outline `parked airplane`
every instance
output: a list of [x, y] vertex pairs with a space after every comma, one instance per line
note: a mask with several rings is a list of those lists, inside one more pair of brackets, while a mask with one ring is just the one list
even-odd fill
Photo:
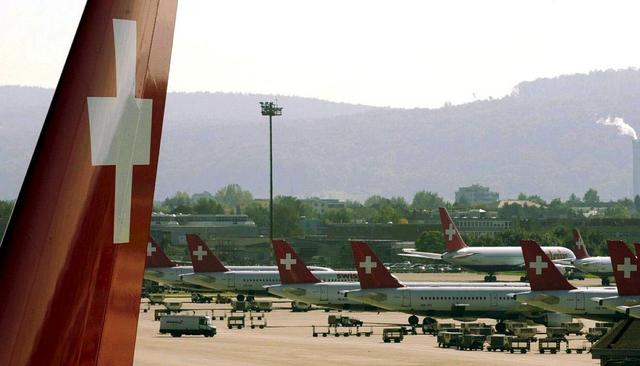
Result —
[[[267, 292], [264, 286], [280, 284], [280, 277], [278, 271], [233, 271], [223, 265], [198, 235], [187, 234], [188, 247], [194, 269], [194, 273], [183, 275], [182, 280], [189, 283], [221, 291], [229, 291], [253, 296], [254, 294]], [[331, 282], [353, 281], [357, 279], [356, 273], [352, 271], [333, 271], [322, 270], [311, 272], [322, 281]], [[288, 257], [285, 264], [288, 268], [295, 264], [295, 259]]]
[[[617, 290], [617, 295], [604, 298], [593, 298], [600, 305], [612, 310], [621, 312], [634, 317], [640, 317], [640, 260], [633, 254], [624, 241], [618, 240], [608, 240], [608, 248], [613, 267]], [[636, 244], [636, 250], [640, 249], [640, 244]]]
[[293, 248], [284, 240], [273, 240], [272, 244], [280, 277], [280, 284], [271, 285], [265, 287], [270, 294], [289, 299], [315, 305], [348, 310], [359, 309], [372, 310], [377, 308], [346, 298], [341, 291], [359, 289], [360, 286], [359, 282], [324, 282], [312, 273]]
[[147, 245], [144, 279], [156, 282], [161, 285], [166, 286], [181, 286], [185, 284], [179, 276], [190, 273], [193, 273], [193, 266], [176, 265], [165, 253], [157, 243], [151, 237]]
[[608, 321], [624, 318], [624, 315], [600, 305], [590, 299], [595, 298], [604, 298], [618, 295], [615, 287], [585, 287], [577, 288], [570, 284], [536, 242], [531, 240], [522, 240], [521, 245], [531, 287], [530, 292], [514, 294], [514, 299], [520, 303], [534, 306], [544, 309], [583, 318]]
[[140, 294], [153, 200], [176, 10], [176, 1], [95, 0], [87, 2], [33, 154], [0, 248], [0, 280], [4, 296], [0, 308], [0, 365], [132, 365], [140, 303]]
[[551, 314], [544, 310], [529, 306], [520, 304], [513, 300], [512, 294], [530, 290], [528, 286], [476, 286], [470, 282], [467, 286], [417, 287], [409, 287], [405, 286], [392, 276], [379, 259], [366, 243], [360, 242], [352, 242], [352, 250], [361, 288], [360, 290], [345, 291], [345, 296], [350, 299], [391, 311], [398, 311], [411, 314], [408, 320], [411, 325], [419, 322], [418, 315], [424, 315], [423, 323], [435, 322], [434, 318], [451, 318], [464, 321], [474, 320], [478, 318], [492, 318], [499, 321], [495, 328], [500, 332], [504, 332], [506, 327], [503, 321], [509, 319], [531, 319], [540, 323], [558, 325], [562, 322], [571, 321], [571, 317], [567, 317], [562, 314]]
[[[360, 282], [323, 282], [311, 273], [302, 260], [291, 246], [284, 240], [276, 240], [272, 242], [278, 268], [280, 274], [281, 284], [266, 287], [269, 293], [294, 300], [316, 305], [344, 309], [362, 308], [364, 304], [347, 298], [342, 294], [347, 291], [360, 289]], [[409, 282], [402, 285], [409, 287], [423, 286], [436, 287], [468, 286], [470, 283], [450, 282]], [[477, 283], [478, 286], [502, 287], [517, 286], [528, 286], [528, 284], [507, 282], [497, 283]], [[285, 266], [288, 258], [293, 258], [293, 264], [289, 267]], [[365, 309], [378, 309], [367, 304]]]
[[601, 278], [603, 286], [609, 286], [610, 282], [609, 278], [613, 275], [613, 271], [610, 257], [601, 256], [591, 257], [588, 252], [585, 244], [579, 230], [577, 228], [572, 230], [575, 242], [575, 246], [573, 250], [575, 254], [576, 258], [572, 263], [574, 267], [582, 272], [595, 275]]
[[[147, 259], [145, 269], [144, 278], [158, 283], [164, 285], [191, 289], [194, 286], [186, 286], [181, 277], [182, 275], [189, 274], [194, 272], [192, 265], [179, 265], [174, 262], [167, 256], [159, 245], [151, 238], [147, 246]], [[277, 266], [225, 266], [229, 271], [277, 271]], [[315, 267], [314, 265], [313, 270], [322, 271], [332, 271], [332, 269], [324, 267]]]
[[[439, 209], [445, 244], [445, 253], [441, 254], [437, 253], [422, 252], [413, 250], [405, 250], [402, 256], [439, 260], [474, 271], [488, 273], [484, 279], [488, 282], [496, 281], [495, 273], [506, 271], [523, 271], [523, 260], [521, 248], [512, 246], [496, 247], [469, 247], [464, 241], [458, 229], [445, 208]], [[544, 248], [545, 253], [555, 261], [572, 261], [576, 258], [572, 251], [563, 247], [553, 246]], [[524, 276], [521, 281], [525, 280]]]

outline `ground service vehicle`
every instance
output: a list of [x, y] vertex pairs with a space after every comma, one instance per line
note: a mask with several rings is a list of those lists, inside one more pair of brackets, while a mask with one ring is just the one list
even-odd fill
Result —
[[354, 326], [362, 326], [363, 322], [360, 320], [346, 316], [342, 316], [330, 315], [328, 317], [328, 324], [331, 326], [343, 326], [347, 327]]
[[160, 322], [160, 334], [170, 334], [174, 337], [180, 337], [183, 335], [203, 335], [206, 337], [213, 337], [216, 333], [216, 327], [212, 325], [210, 317], [206, 316], [166, 315], [161, 317]]
[[403, 332], [401, 328], [387, 328], [383, 329], [383, 336], [382, 336], [384, 343], [389, 343], [392, 341], [396, 343], [400, 343], [404, 338]]
[[589, 328], [587, 333], [585, 337], [588, 341], [594, 343], [597, 341], [607, 333], [611, 328], [609, 327], [591, 327], [593, 328]]
[[561, 327], [565, 329], [567, 334], [583, 335], [582, 334], [582, 329], [584, 328], [584, 324], [581, 322], [570, 322], [568, 323], [561, 323]]
[[211, 296], [207, 296], [197, 293], [193, 293], [191, 296], [191, 301], [194, 303], [209, 303], [213, 302], [213, 297]]
[[164, 294], [154, 293], [148, 295], [149, 303], [150, 305], [160, 304], [164, 303], [165, 296]]
[[484, 346], [485, 339], [486, 337], [482, 335], [470, 334], [464, 334], [460, 343], [458, 347], [459, 350], [482, 350]]
[[437, 340], [439, 347], [447, 348], [452, 347], [459, 347], [462, 341], [463, 333], [461, 332], [456, 332], [444, 331], [438, 333]]
[[498, 350], [503, 351], [508, 350], [511, 342], [511, 336], [507, 336], [502, 334], [494, 334], [496, 335], [491, 335], [486, 338], [487, 347], [487, 351], [494, 351]]
[[566, 341], [566, 335], [568, 334], [566, 329], [562, 327], [547, 327], [546, 330], [547, 337], [548, 339], [552, 339], [560, 341]]

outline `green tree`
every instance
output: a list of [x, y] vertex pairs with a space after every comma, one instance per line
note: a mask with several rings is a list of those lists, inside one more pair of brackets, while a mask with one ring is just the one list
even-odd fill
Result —
[[567, 204], [570, 206], [578, 206], [581, 202], [580, 198], [579, 197], [578, 198], [576, 194], [572, 193], [567, 201]]
[[417, 251], [422, 251], [426, 252], [439, 253], [443, 252], [444, 245], [443, 240], [443, 234], [438, 231], [423, 231], [420, 235], [415, 242], [415, 247]]
[[435, 209], [441, 207], [445, 205], [444, 199], [436, 193], [428, 191], [422, 191], [416, 192], [411, 204], [411, 208], [415, 210]]
[[401, 216], [399, 212], [391, 206], [387, 205], [378, 209], [375, 213], [371, 220], [375, 223], [397, 223]]
[[375, 195], [371, 196], [365, 200], [364, 205], [365, 207], [369, 207], [378, 208], [383, 206], [389, 204], [389, 199], [386, 198], [379, 195]]
[[193, 207], [193, 213], [200, 214], [224, 214], [224, 209], [221, 204], [217, 202], [211, 198], [200, 198]]
[[[178, 191], [171, 197], [165, 199], [162, 204], [162, 208], [167, 211], [172, 212], [176, 211], [176, 208], [180, 207], [184, 209], [192, 205], [192, 201], [190, 195], [186, 192]], [[187, 211], [191, 211], [190, 207]]]
[[290, 237], [301, 236], [304, 232], [301, 220], [301, 216], [306, 216], [311, 210], [300, 200], [294, 197], [288, 196], [278, 196], [274, 198], [274, 237]]
[[255, 222], [257, 226], [262, 227], [269, 227], [269, 212], [268, 208], [254, 202], [253, 202], [247, 206], [244, 211], [246, 215], [250, 218]]
[[220, 203], [224, 206], [230, 208], [234, 209], [239, 206], [244, 207], [248, 206], [253, 200], [252, 194], [248, 191], [244, 191], [238, 184], [230, 184], [217, 191], [214, 197]]
[[353, 213], [351, 209], [345, 208], [340, 209], [328, 210], [322, 217], [322, 221], [325, 223], [350, 223], [353, 219]]
[[592, 188], [590, 188], [585, 192], [583, 200], [586, 204], [591, 205], [596, 205], [600, 202], [600, 198], [596, 190]]
[[640, 213], [640, 195], [636, 195], [634, 198], [633, 203], [634, 201], [634, 208], [636, 213]]
[[629, 209], [625, 206], [619, 203], [616, 203], [616, 204], [606, 209], [605, 213], [605, 217], [610, 218], [630, 218], [631, 216]]
[[404, 212], [408, 211], [409, 206], [404, 197], [398, 196], [397, 197], [393, 197], [390, 199], [388, 204], [392, 207], [397, 211], [400, 212]]
[[8, 201], [0, 200], [0, 218], [8, 218], [10, 215], [13, 209], [15, 202], [16, 201]]

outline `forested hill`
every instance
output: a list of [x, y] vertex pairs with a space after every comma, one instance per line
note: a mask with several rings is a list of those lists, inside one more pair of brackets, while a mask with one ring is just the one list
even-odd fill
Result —
[[[520, 83], [508, 97], [434, 109], [394, 109], [335, 103], [306, 98], [278, 96], [278, 101], [284, 108], [283, 116], [274, 118], [275, 193], [309, 196], [364, 198], [372, 194], [412, 196], [414, 192], [424, 189], [435, 191], [451, 199], [457, 187], [474, 183], [486, 184], [506, 198], [521, 192], [540, 195], [545, 198], [566, 197], [573, 192], [580, 194], [593, 186], [604, 199], [628, 196], [631, 190], [631, 143], [629, 138], [617, 135], [614, 129], [596, 124], [597, 119], [611, 115], [623, 117], [633, 127], [640, 127], [640, 70], [630, 69], [564, 76]], [[169, 93], [158, 176], [157, 199], [179, 190], [194, 192], [215, 190], [228, 183], [237, 183], [260, 197], [268, 194], [268, 124], [259, 112], [258, 102], [271, 97], [262, 95], [217, 93]], [[0, 87], [0, 198], [15, 197], [52, 94], [52, 90], [17, 87]]]

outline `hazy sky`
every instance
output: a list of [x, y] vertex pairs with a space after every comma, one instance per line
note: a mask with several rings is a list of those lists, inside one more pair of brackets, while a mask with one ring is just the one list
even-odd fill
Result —
[[[640, 1], [476, 1], [348, 1], [180, 0], [179, 5], [169, 87], [175, 91], [221, 91], [271, 93], [316, 97], [329, 100], [397, 107], [437, 107], [448, 101], [455, 104], [508, 94], [519, 81], [599, 69], [640, 66], [639, 20]], [[0, 84], [55, 86], [86, 1], [0, 0]]]

